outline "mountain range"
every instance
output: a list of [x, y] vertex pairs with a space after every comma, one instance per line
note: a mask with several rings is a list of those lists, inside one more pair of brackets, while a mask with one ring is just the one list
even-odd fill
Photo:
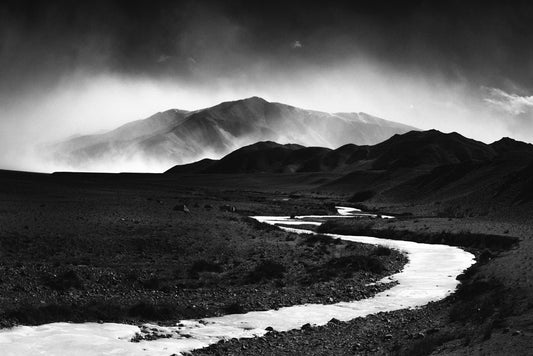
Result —
[[140, 162], [142, 167], [156, 167], [162, 171], [176, 164], [185, 163], [206, 157], [219, 158], [237, 148], [259, 141], [274, 141], [284, 143], [294, 143], [309, 146], [337, 147], [349, 143], [364, 145], [379, 143], [395, 134], [409, 132], [413, 127], [385, 120], [363, 113], [328, 113], [302, 109], [285, 104], [270, 102], [258, 97], [252, 97], [246, 99], [222, 103], [212, 107], [195, 111], [188, 111], [173, 109], [158, 113], [146, 119], [131, 122], [109, 132], [101, 134], [80, 136], [52, 145], [48, 150], [54, 160], [76, 170], [98, 170], [131, 171], [135, 164]]
[[166, 175], [201, 174], [279, 174], [330, 173], [327, 179], [313, 189], [350, 194], [353, 202], [366, 202], [393, 204], [397, 203], [438, 204], [445, 202], [463, 215], [475, 210], [479, 213], [496, 205], [519, 207], [533, 202], [533, 145], [506, 138], [487, 144], [467, 138], [457, 133], [443, 133], [436, 130], [424, 131], [413, 131], [403, 134], [397, 134], [377, 145], [362, 145], [348, 144], [335, 149], [320, 147], [306, 147], [295, 144], [281, 144], [273, 142], [259, 142], [239, 149], [218, 160], [203, 160], [185, 165], [178, 165], [167, 171]]

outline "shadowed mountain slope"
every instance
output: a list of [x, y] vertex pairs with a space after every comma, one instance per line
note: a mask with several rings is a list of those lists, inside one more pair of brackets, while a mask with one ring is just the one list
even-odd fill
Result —
[[503, 139], [489, 145], [462, 136], [456, 133], [445, 134], [435, 130], [420, 132], [414, 131], [401, 135], [396, 135], [385, 141], [373, 146], [344, 145], [336, 149], [317, 147], [304, 147], [297, 145], [283, 145], [272, 142], [260, 142], [237, 150], [219, 160], [174, 167], [166, 174], [195, 173], [209, 174], [214, 173], [237, 174], [262, 173], [331, 173], [327, 181], [320, 183], [317, 189], [352, 195], [354, 202], [367, 201], [390, 204], [410, 202], [426, 203], [430, 204], [448, 202], [463, 214], [472, 206], [481, 211], [494, 202], [503, 206], [516, 206], [533, 201], [533, 152], [532, 145], [508, 139]]
[[[348, 144], [335, 149], [320, 147], [306, 147], [295, 144], [280, 144], [270, 141], [257, 143], [238, 149], [219, 160], [213, 160], [201, 170], [196, 172], [208, 173], [305, 172], [339, 172], [362, 171], [393, 171], [407, 169], [429, 170], [434, 167], [462, 163], [489, 162], [497, 156], [496, 151], [489, 145], [466, 138], [456, 133], [445, 134], [435, 130], [429, 131], [413, 131], [400, 135], [396, 135], [385, 141], [373, 146]], [[185, 172], [187, 166], [198, 168], [199, 164], [176, 166], [167, 172]]]
[[373, 168], [378, 169], [386, 169], [406, 167], [429, 166], [467, 162], [487, 161], [495, 157], [496, 153], [489, 145], [470, 139], [464, 137], [457, 133], [444, 134], [436, 130], [431, 130], [422, 132], [413, 131], [403, 135], [395, 135], [387, 141], [377, 145], [372, 148], [370, 158], [374, 158]]
[[[187, 165], [178, 165], [167, 171], [168, 174], [183, 173], [206, 173], [279, 173], [324, 172], [343, 172], [354, 167], [367, 156], [367, 146], [346, 145], [334, 150], [322, 147], [306, 147], [295, 144], [280, 144], [269, 141], [265, 141], [243, 147], [227, 155], [219, 160], [212, 160], [203, 169], [197, 170], [205, 160]], [[187, 171], [188, 167], [192, 169]]]

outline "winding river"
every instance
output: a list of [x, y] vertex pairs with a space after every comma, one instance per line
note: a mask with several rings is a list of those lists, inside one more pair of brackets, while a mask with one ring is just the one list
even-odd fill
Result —
[[[423, 306], [430, 302], [442, 299], [454, 291], [458, 283], [456, 276], [474, 263], [474, 256], [460, 248], [442, 245], [383, 239], [365, 236], [349, 236], [328, 234], [333, 238], [356, 242], [385, 246], [399, 250], [406, 254], [409, 260], [402, 271], [383, 279], [382, 282], [398, 281], [395, 286], [370, 298], [353, 302], [343, 302], [329, 305], [317, 304], [306, 304], [265, 311], [256, 311], [243, 314], [235, 314], [197, 320], [185, 320], [173, 327], [163, 327], [147, 324], [142, 327], [132, 325], [112, 323], [54, 323], [37, 326], [18, 326], [14, 328], [0, 330], [0, 354], [5, 355], [92, 355], [170, 355], [205, 347], [223, 339], [259, 337], [266, 333], [265, 328], [270, 327], [278, 331], [285, 331], [299, 328], [308, 323], [315, 325], [323, 325], [333, 318], [344, 321], [376, 313]], [[309, 231], [287, 226], [310, 225], [319, 225], [326, 219], [344, 217], [348, 218], [359, 215], [370, 215], [353, 208], [338, 207], [339, 216], [301, 216], [294, 218], [287, 217], [259, 216], [253, 217], [259, 221], [275, 225], [282, 224], [284, 230], [299, 233], [309, 233]], [[165, 338], [150, 341], [130, 342], [131, 338], [137, 333], [141, 333], [141, 328], [150, 328]], [[393, 218], [387, 215], [380, 218]]]

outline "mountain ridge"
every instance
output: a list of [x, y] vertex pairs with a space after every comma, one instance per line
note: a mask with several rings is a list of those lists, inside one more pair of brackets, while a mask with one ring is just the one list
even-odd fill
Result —
[[366, 144], [380, 142], [397, 133], [403, 133], [415, 129], [409, 126], [382, 119], [363, 113], [329, 113], [298, 108], [287, 104], [270, 102], [258, 96], [238, 100], [224, 102], [208, 108], [192, 111], [172, 109], [157, 113], [148, 118], [131, 122], [103, 134], [81, 136], [53, 145], [49, 150], [51, 158], [77, 169], [89, 169], [105, 163], [118, 168], [127, 167], [127, 163], [136, 160], [156, 163], [165, 169], [177, 164], [191, 162], [200, 158], [218, 158], [239, 147], [259, 141], [272, 141], [305, 145], [334, 147], [349, 143]]
[[[221, 172], [236, 173], [255, 173], [258, 169], [232, 169], [229, 161], [235, 162], [237, 157], [239, 161], [262, 161], [258, 155], [278, 155], [277, 160], [269, 156], [268, 161], [274, 162], [277, 168], [265, 166], [263, 172], [276, 173], [284, 170], [281, 165], [299, 164], [300, 168], [307, 167], [303, 163], [319, 160], [316, 170], [304, 170], [320, 172], [361, 168], [378, 171], [383, 170], [408, 169], [415, 168], [428, 170], [434, 167], [469, 162], [488, 162], [507, 152], [506, 150], [495, 151], [491, 144], [486, 144], [463, 136], [455, 132], [443, 133], [437, 130], [427, 131], [411, 131], [401, 135], [396, 134], [389, 139], [375, 145], [364, 145], [346, 144], [335, 149], [315, 146], [305, 146], [294, 144], [281, 144], [270, 141], [262, 141], [241, 147], [218, 160], [212, 160], [212, 165], [206, 168], [205, 173]], [[533, 156], [533, 145], [522, 144], [516, 140], [515, 146], [522, 148], [519, 152], [528, 152]], [[166, 172], [172, 172], [173, 167]]]
[[353, 194], [355, 201], [369, 201], [386, 204], [404, 204], [408, 202], [438, 202], [445, 201], [461, 214], [470, 214], [472, 209], [477, 209], [479, 214], [485, 214], [484, 207], [495, 203], [505, 206], [515, 206], [533, 201], [533, 180], [530, 175], [533, 170], [533, 145], [506, 139], [487, 144], [465, 137], [457, 133], [443, 133], [436, 130], [423, 131], [413, 131], [400, 135], [396, 135], [381, 143], [374, 145], [359, 145], [349, 144], [333, 149], [321, 147], [303, 147], [260, 142], [238, 149], [218, 160], [192, 164], [187, 166], [175, 166], [164, 173], [170, 177], [181, 174], [221, 174], [236, 175], [264, 173], [271, 174], [286, 174], [327, 173], [330, 177], [314, 189], [345, 194]]

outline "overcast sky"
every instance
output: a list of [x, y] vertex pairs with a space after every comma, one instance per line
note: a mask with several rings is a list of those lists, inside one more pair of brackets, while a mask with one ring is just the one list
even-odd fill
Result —
[[360, 111], [425, 129], [434, 128], [444, 131], [455, 131], [479, 140], [490, 142], [506, 136], [533, 143], [533, 6], [526, 1], [329, 1], [313, 4], [309, 1], [132, 1], [47, 1], [3, 0], [0, 7], [0, 167], [12, 167], [15, 160], [21, 160], [22, 148], [76, 134], [97, 132], [171, 108], [194, 109], [214, 105], [221, 101], [256, 96], [301, 107], [326, 111]]

